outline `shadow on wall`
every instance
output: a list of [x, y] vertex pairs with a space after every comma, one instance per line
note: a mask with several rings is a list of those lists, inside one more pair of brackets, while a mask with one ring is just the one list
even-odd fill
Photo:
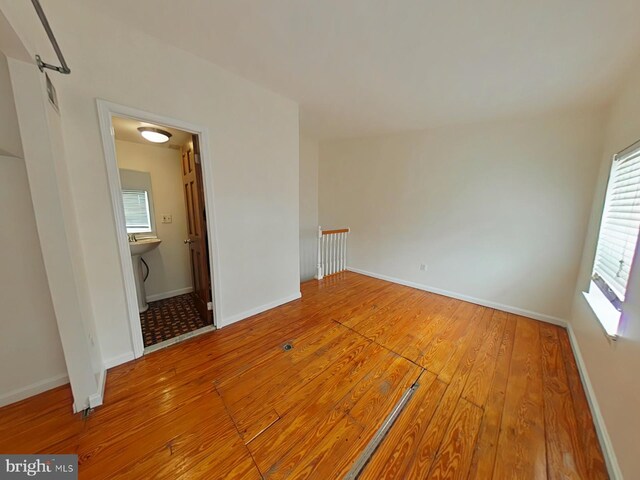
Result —
[[300, 237], [300, 271], [301, 281], [309, 280], [313, 278], [316, 272], [317, 256], [317, 230], [314, 228], [301, 228]]

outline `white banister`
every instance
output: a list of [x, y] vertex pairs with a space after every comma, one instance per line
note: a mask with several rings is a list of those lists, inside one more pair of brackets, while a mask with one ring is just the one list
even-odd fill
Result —
[[318, 235], [317, 258], [317, 268], [316, 279], [322, 279], [324, 276], [322, 261], [322, 248], [323, 240], [322, 229], [320, 225], [318, 228]]
[[345, 261], [346, 245], [346, 234], [341, 232], [340, 237], [341, 235], [341, 239], [340, 246], [341, 244], [340, 253], [340, 270], [344, 270], [346, 267]]
[[322, 231], [322, 227], [318, 227], [317, 267], [316, 279], [321, 279], [327, 276], [346, 270], [347, 241], [350, 230], [349, 228]]
[[325, 264], [326, 275], [329, 275], [333, 274], [332, 252], [333, 242], [334, 237], [332, 236], [326, 236], [327, 242], [327, 260]]
[[335, 256], [336, 248], [336, 235], [330, 235], [329, 238], [330, 245], [329, 262], [329, 273], [330, 275], [335, 273], [336, 269], [335, 260], [336, 254]]
[[345, 232], [344, 236], [343, 257], [343, 270], [346, 270], [347, 268], [347, 240], [348, 234], [346, 233]]

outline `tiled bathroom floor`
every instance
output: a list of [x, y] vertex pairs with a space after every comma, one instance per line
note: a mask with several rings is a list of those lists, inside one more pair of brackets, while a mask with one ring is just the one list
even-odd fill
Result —
[[194, 304], [192, 294], [191, 293], [153, 302], [149, 302], [149, 310], [140, 314], [144, 343], [144, 347], [148, 347], [206, 326], [207, 324], [200, 316]]

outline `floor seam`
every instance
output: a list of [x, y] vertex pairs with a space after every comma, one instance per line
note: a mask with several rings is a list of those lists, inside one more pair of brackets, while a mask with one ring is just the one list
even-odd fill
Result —
[[386, 346], [367, 336], [359, 332], [353, 328], [342, 323], [336, 320], [331, 320], [337, 323], [347, 329], [367, 340], [402, 358], [416, 366], [424, 370], [428, 370], [425, 366], [421, 365], [407, 357]]
[[213, 385], [216, 393], [220, 399], [227, 414], [233, 424], [240, 439], [247, 453], [251, 459], [259, 474], [262, 479], [265, 478], [263, 473], [260, 469], [251, 451], [245, 443], [244, 438], [241, 434], [239, 430], [238, 426], [235, 420], [231, 414], [224, 399], [220, 394], [215, 384]]

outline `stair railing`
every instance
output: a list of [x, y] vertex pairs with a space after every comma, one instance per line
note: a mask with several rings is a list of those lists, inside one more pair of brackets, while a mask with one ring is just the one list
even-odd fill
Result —
[[320, 279], [337, 273], [346, 270], [347, 246], [348, 236], [350, 232], [349, 228], [329, 230], [323, 230], [319, 225], [318, 230], [317, 265], [317, 272], [315, 278]]

